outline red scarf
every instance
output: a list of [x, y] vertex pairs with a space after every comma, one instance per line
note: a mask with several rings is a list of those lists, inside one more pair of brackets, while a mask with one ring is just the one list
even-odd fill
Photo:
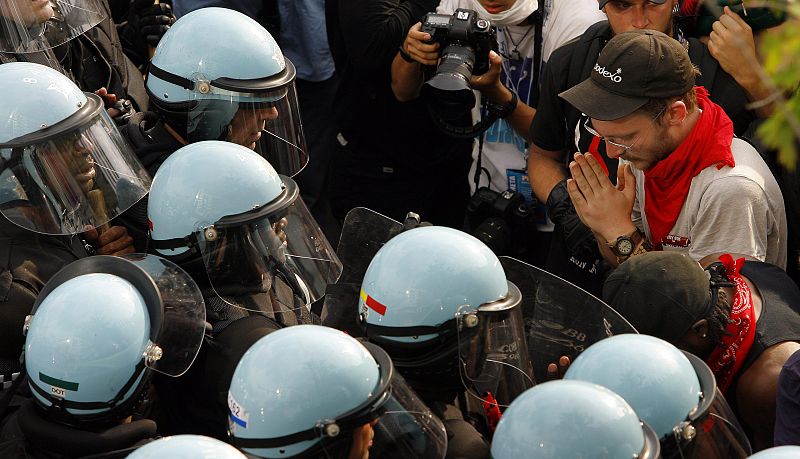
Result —
[[713, 350], [706, 362], [716, 377], [717, 385], [721, 392], [725, 393], [729, 387], [733, 378], [741, 368], [754, 342], [756, 331], [756, 321], [751, 292], [745, 280], [739, 272], [745, 261], [744, 257], [734, 261], [730, 254], [724, 254], [719, 258], [725, 267], [728, 278], [735, 283], [735, 294], [730, 314], [730, 322], [726, 328], [719, 346]]
[[732, 167], [736, 165], [730, 148], [733, 136], [733, 124], [722, 108], [710, 101], [704, 87], [696, 86], [697, 102], [702, 111], [697, 122], [689, 135], [676, 150], [645, 172], [645, 213], [650, 230], [651, 242], [657, 250], [661, 249], [664, 238], [668, 236], [679, 216], [693, 178], [709, 166], [716, 164], [719, 170], [726, 165]]

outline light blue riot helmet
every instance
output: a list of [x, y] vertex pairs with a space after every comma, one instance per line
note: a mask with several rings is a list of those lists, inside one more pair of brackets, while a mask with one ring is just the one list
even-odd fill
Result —
[[[159, 254], [190, 268], [194, 275], [201, 267], [219, 295], [224, 296], [223, 288], [276, 289], [279, 284], [287, 286], [301, 304], [307, 305], [323, 296], [328, 283], [334, 283], [343, 269], [332, 248], [300, 197], [298, 187], [291, 178], [279, 175], [263, 157], [244, 147], [229, 142], [205, 141], [185, 146], [169, 156], [156, 173], [148, 202], [148, 218], [150, 223], [151, 245]], [[292, 298], [279, 299], [288, 307], [294, 307]]]
[[667, 342], [648, 335], [627, 334], [610, 337], [592, 345], [577, 357], [567, 370], [564, 378], [587, 381], [607, 387], [621, 396], [632, 406], [639, 416], [651, 426], [660, 438], [673, 435], [675, 429], [683, 429], [688, 423], [689, 414], [698, 408], [702, 393], [699, 380], [694, 368], [687, 357], [679, 350]]
[[464, 386], [479, 397], [488, 391], [504, 406], [516, 396], [533, 385], [531, 366], [525, 342], [520, 290], [508, 280], [499, 259], [487, 246], [469, 234], [446, 227], [429, 226], [412, 229], [393, 237], [375, 255], [365, 273], [359, 300], [359, 317], [368, 339], [384, 347], [407, 378], [429, 379], [434, 376], [445, 387]]
[[165, 437], [149, 443], [137, 449], [126, 458], [129, 459], [161, 459], [165, 458], [178, 459], [246, 459], [245, 455], [232, 446], [213, 438], [197, 435], [178, 435], [169, 437]]
[[0, 105], [0, 192], [0, 212], [12, 222], [28, 230], [48, 234], [74, 234], [85, 231], [87, 225], [101, 227], [133, 205], [147, 193], [150, 185], [150, 178], [109, 117], [99, 96], [83, 92], [67, 77], [48, 67], [31, 63], [11, 63], [0, 66], [0, 85], [3, 89], [3, 101]]
[[[565, 373], [565, 379], [586, 381], [601, 385], [613, 391], [625, 399], [642, 419], [652, 427], [661, 441], [662, 458], [745, 457], [751, 452], [746, 437], [721, 394], [717, 393], [713, 374], [708, 366], [694, 355], [679, 350], [668, 342], [648, 335], [625, 334], [610, 337], [593, 344], [577, 357]], [[710, 451], [716, 452], [716, 456], [711, 455]], [[710, 417], [712, 422], [704, 423]]]
[[493, 459], [540, 458], [654, 459], [659, 457], [659, 442], [656, 434], [646, 423], [642, 422], [632, 408], [620, 396], [601, 386], [583, 381], [559, 380], [538, 385], [519, 396], [504, 413], [496, 429], [492, 440], [491, 455]]
[[374, 447], [380, 451], [378, 458], [443, 458], [446, 450], [447, 438], [443, 425], [419, 399], [394, 370], [391, 359], [382, 349], [369, 343], [361, 343], [343, 332], [331, 328], [312, 325], [299, 325], [278, 330], [257, 341], [244, 355], [237, 366], [232, 379], [228, 397], [229, 411], [229, 433], [233, 444], [250, 454], [267, 458], [298, 457], [346, 457], [349, 449], [355, 446], [353, 433], [369, 424], [374, 424]]
[[64, 43], [86, 32], [106, 18], [105, 10], [101, 5], [99, 0], [77, 0], [33, 1], [7, 0], [0, 3], [0, 52], [18, 54], [23, 54], [44, 51]]
[[295, 87], [296, 70], [290, 61], [284, 57], [278, 45], [269, 32], [254, 20], [238, 11], [214, 7], [195, 10], [181, 17], [163, 36], [150, 63], [146, 87], [150, 96], [151, 106], [163, 119], [189, 142], [208, 140], [227, 140], [253, 149], [266, 158], [282, 174], [292, 176], [299, 172], [308, 161]]
[[800, 446], [790, 445], [782, 446], [770, 448], [761, 451], [749, 457], [751, 458], [756, 459], [794, 459], [800, 457]]
[[35, 402], [51, 419], [65, 424], [78, 426], [117, 422], [131, 414], [146, 388], [152, 370], [171, 376], [179, 376], [187, 370], [198, 353], [205, 330], [205, 308], [200, 291], [188, 275], [171, 262], [152, 255], [131, 255], [127, 257], [97, 256], [81, 259], [60, 270], [44, 287], [26, 321], [25, 362], [29, 385]]

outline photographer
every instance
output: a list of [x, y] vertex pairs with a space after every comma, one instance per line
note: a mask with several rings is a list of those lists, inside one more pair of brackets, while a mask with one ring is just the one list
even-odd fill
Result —
[[[451, 138], [437, 129], [422, 101], [398, 102], [392, 93], [390, 70], [392, 61], [410, 26], [436, 7], [437, 0], [366, 0], [350, 1], [328, 0], [326, 4], [327, 32], [337, 72], [341, 77], [339, 89], [333, 104], [338, 144], [332, 163], [330, 199], [334, 217], [341, 221], [352, 207], [367, 207], [397, 220], [403, 220], [408, 211], [414, 210], [433, 224], [462, 228], [469, 189], [464, 177], [469, 167], [470, 141]], [[464, 125], [469, 121], [469, 114], [464, 114]]]
[[[594, 0], [563, 1], [509, 0], [505, 1], [469, 0], [442, 0], [437, 8], [439, 14], [452, 14], [458, 8], [468, 8], [476, 11], [479, 18], [488, 19], [497, 29], [497, 52], [489, 52], [490, 69], [481, 75], [473, 75], [469, 84], [494, 106], [491, 110], [483, 109], [480, 117], [485, 118], [490, 112], [499, 117], [473, 146], [473, 163], [469, 177], [473, 192], [484, 186], [501, 193], [510, 190], [523, 194], [530, 206], [535, 206], [536, 226], [538, 231], [552, 232], [552, 226], [545, 216], [543, 205], [536, 204], [530, 190], [526, 171], [527, 143], [527, 131], [534, 116], [538, 87], [538, 76], [552, 51], [581, 33], [590, 25], [604, 19], [604, 15], [597, 10]], [[392, 64], [392, 90], [400, 101], [409, 101], [419, 97], [427, 73], [426, 66], [436, 67], [444, 47], [425, 31], [421, 22], [411, 27]]]

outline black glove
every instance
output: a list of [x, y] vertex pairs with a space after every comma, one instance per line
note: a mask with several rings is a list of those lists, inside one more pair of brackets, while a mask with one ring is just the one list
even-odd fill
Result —
[[169, 3], [164, 3], [154, 4], [154, 0], [132, 0], [128, 16], [128, 25], [146, 44], [155, 47], [171, 25], [175, 23], [176, 18]]
[[597, 259], [599, 254], [594, 235], [591, 230], [580, 221], [570, 197], [566, 185], [568, 179], [564, 179], [555, 186], [549, 195], [547, 201], [549, 216], [556, 226], [556, 231], [560, 231], [564, 237], [565, 245], [570, 255], [580, 260], [586, 261]]
[[124, 52], [133, 63], [142, 70], [149, 61], [149, 46], [155, 47], [166, 32], [176, 20], [169, 3], [154, 4], [154, 0], [131, 0], [127, 21], [118, 26], [118, 32]]

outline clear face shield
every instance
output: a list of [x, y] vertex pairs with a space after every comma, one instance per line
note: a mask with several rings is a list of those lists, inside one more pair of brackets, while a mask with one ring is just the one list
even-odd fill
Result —
[[43, 51], [60, 45], [84, 33], [105, 19], [107, 14], [98, 0], [3, 0], [0, 4], [0, 52], [19, 54]]
[[198, 354], [204, 337], [206, 326], [206, 310], [201, 291], [190, 276], [176, 264], [155, 255], [129, 254], [122, 257], [146, 272], [151, 277], [160, 294], [163, 307], [160, 320], [160, 333], [150, 348], [150, 352], [145, 360], [146, 366], [160, 373], [175, 377], [181, 376], [189, 369]]
[[321, 419], [310, 429], [279, 438], [244, 438], [236, 435], [247, 435], [233, 419], [229, 422], [229, 431], [233, 445], [248, 452], [265, 457], [276, 457], [281, 455], [280, 448], [304, 442], [315, 442], [310, 448], [303, 451], [298, 457], [312, 457], [341, 458], [342, 451], [349, 451], [350, 457], [374, 457], [390, 459], [444, 459], [447, 449], [447, 435], [443, 424], [418, 397], [394, 368], [391, 360], [386, 352], [371, 343], [362, 342], [378, 363], [380, 372], [380, 381], [368, 400], [356, 408], [333, 419]]
[[26, 321], [27, 330], [41, 302], [54, 290], [66, 282], [79, 276], [101, 273], [109, 274], [123, 278], [132, 284], [143, 298], [148, 310], [150, 321], [150, 332], [149, 343], [144, 353], [143, 366], [175, 378], [186, 372], [198, 354], [205, 332], [205, 303], [198, 287], [189, 275], [174, 263], [154, 255], [129, 254], [122, 257], [106, 256], [94, 256], [81, 259], [68, 265], [53, 276], [43, 288]]
[[82, 233], [90, 226], [102, 232], [110, 221], [140, 200], [149, 190], [151, 181], [148, 174], [124, 140], [105, 110], [99, 96], [87, 94], [88, 102], [68, 119], [5, 143], [0, 143], [0, 210], [7, 219], [28, 230], [43, 234], [60, 235]]
[[516, 285], [522, 293], [522, 302], [521, 306], [524, 323], [525, 335], [534, 376], [537, 383], [548, 380], [547, 368], [549, 364], [559, 362], [560, 357], [566, 356], [572, 361], [584, 350], [597, 341], [617, 334], [638, 333], [633, 326], [610, 306], [582, 289], [554, 275], [528, 264], [509, 257], [499, 257], [508, 279]]
[[186, 89], [189, 96], [189, 102], [176, 104], [169, 109], [186, 113], [186, 125], [187, 141], [222, 140], [242, 145], [255, 151], [268, 160], [279, 174], [293, 176], [300, 172], [308, 162], [308, 155], [300, 117], [294, 78], [294, 66], [286, 59], [286, 68], [279, 78], [268, 78], [260, 83], [258, 79], [251, 82], [222, 78], [208, 81], [201, 78], [195, 83], [151, 66], [150, 74]]
[[521, 305], [522, 297], [520, 291], [513, 283], [509, 282], [509, 291], [505, 298], [476, 307], [468, 305], [463, 306], [457, 311], [456, 320], [458, 343], [460, 376], [468, 393], [483, 402], [505, 408], [520, 394], [534, 385], [531, 363], [528, 356]]
[[248, 305], [238, 304], [234, 306], [272, 315], [283, 311], [309, 307], [311, 303], [323, 297], [327, 284], [336, 282], [342, 270], [342, 265], [330, 244], [300, 197], [297, 185], [289, 177], [282, 177], [285, 187], [283, 193], [271, 203], [244, 214], [226, 217], [213, 224], [199, 228], [194, 235], [212, 286], [221, 298], [241, 292], [263, 291], [269, 293], [270, 304]]
[[750, 456], [752, 452], [748, 439], [732, 410], [723, 396], [716, 387], [716, 382], [712, 372], [699, 358], [689, 353], [683, 352], [696, 370], [701, 384], [702, 394], [700, 404], [689, 416], [688, 420], [673, 429], [673, 435], [661, 439], [662, 457], [665, 459], [700, 459], [745, 458]]

